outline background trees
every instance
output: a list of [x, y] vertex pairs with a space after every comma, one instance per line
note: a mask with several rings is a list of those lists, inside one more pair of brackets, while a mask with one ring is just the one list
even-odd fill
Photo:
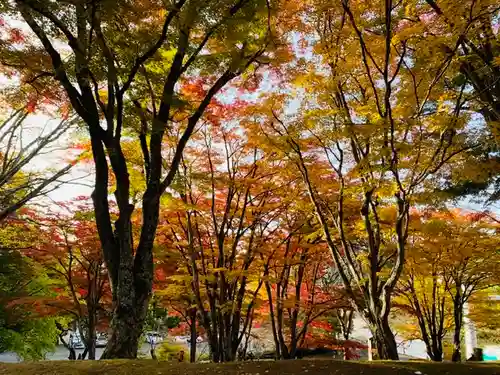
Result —
[[[396, 345], [388, 323], [392, 295], [404, 266], [410, 207], [416, 203], [433, 198], [428, 193], [439, 186], [453, 169], [451, 163], [460, 163], [466, 151], [478, 147], [473, 138], [467, 138], [470, 113], [465, 110], [464, 84], [459, 90], [449, 90], [442, 74], [449, 66], [447, 55], [435, 53], [429, 66], [427, 54], [420, 55], [419, 51], [423, 48], [420, 29], [412, 27], [405, 18], [404, 4], [386, 2], [383, 7], [345, 1], [335, 6], [321, 2], [315, 3], [317, 13], [312, 16], [316, 22], [317, 37], [312, 46], [325, 65], [314, 59], [301, 70], [293, 72], [302, 89], [298, 111], [290, 113], [277, 103], [287, 99], [286, 95], [275, 94], [265, 103], [260, 102], [250, 115], [255, 131], [259, 128], [266, 133], [261, 142], [268, 142], [270, 153], [278, 148], [301, 176], [324, 235], [348, 293], [372, 329], [381, 358], [397, 358]], [[290, 85], [290, 90], [296, 90], [296, 86]]]
[[[189, 325], [192, 339], [202, 331], [209, 341], [213, 361], [231, 361], [246, 347], [256, 309], [267, 312], [278, 356], [292, 358], [318, 316], [339, 314], [337, 321], [347, 340], [353, 309], [365, 319], [373, 334], [381, 359], [398, 359], [396, 343], [389, 321], [393, 295], [399, 291], [405, 309], [415, 315], [431, 358], [442, 359], [442, 340], [454, 314], [456, 355], [458, 360], [463, 305], [475, 290], [490, 287], [492, 270], [482, 268], [484, 253], [464, 253], [461, 248], [485, 248], [497, 227], [483, 217], [469, 221], [463, 215], [426, 213], [425, 207], [444, 203], [445, 195], [462, 183], [483, 187], [499, 172], [494, 142], [497, 100], [497, 6], [488, 0], [465, 3], [341, 1], [270, 1], [262, 0], [96, 1], [46, 2], [38, 0], [0, 1], [6, 27], [0, 46], [2, 73], [16, 76], [20, 80], [2, 93], [2, 99], [24, 107], [4, 124], [3, 175], [3, 218], [17, 209], [29, 198], [45, 191], [52, 177], [40, 181], [20, 169], [75, 120], [68, 117], [72, 107], [87, 131], [95, 172], [93, 199], [95, 226], [82, 214], [39, 213], [30, 228], [40, 232], [30, 253], [63, 282], [57, 305], [87, 325], [90, 357], [94, 330], [109, 281], [112, 303], [112, 334], [103, 358], [135, 358], [154, 288], [159, 303], [174, 305]], [[60, 128], [13, 153], [15, 135], [28, 112], [45, 101], [60, 107]], [[324, 283], [334, 272], [342, 283]], [[480, 165], [486, 177], [479, 176], [474, 166]], [[413, 207], [423, 211], [412, 219]], [[21, 21], [24, 30], [10, 26]], [[87, 211], [67, 206], [70, 211]]]
[[77, 200], [69, 203], [60, 203], [58, 212], [46, 213], [42, 216], [38, 212], [26, 218], [34, 243], [22, 252], [39, 264], [52, 279], [52, 286], [56, 295], [52, 298], [43, 299], [39, 302], [59, 311], [59, 315], [67, 315], [82, 337], [85, 347], [83, 359], [88, 355], [89, 359], [95, 359], [96, 339], [96, 330], [108, 325], [109, 319], [111, 299], [107, 272], [102, 256], [99, 239], [96, 232], [93, 212], [88, 201]]
[[[439, 361], [443, 360], [443, 340], [446, 334], [452, 331], [454, 350], [452, 360], [461, 361], [461, 338], [464, 316], [464, 306], [471, 297], [482, 290], [497, 284], [498, 260], [498, 240], [494, 234], [497, 230], [497, 223], [484, 215], [457, 211], [432, 211], [422, 212], [412, 216], [411, 231], [408, 254], [405, 271], [400, 283], [401, 287], [400, 292], [407, 302], [403, 304], [417, 320], [420, 331], [420, 338], [425, 342], [429, 356], [432, 360]], [[477, 299], [475, 303], [481, 305], [481, 300]], [[487, 300], [489, 296], [482, 295], [482, 298]]]
[[54, 348], [57, 338], [57, 330], [55, 325], [54, 318], [46, 315], [43, 306], [32, 304], [34, 300], [50, 296], [50, 282], [43, 270], [30, 260], [19, 253], [18, 248], [28, 246], [28, 242], [20, 242], [12, 238], [13, 228], [18, 229], [18, 227], [11, 224], [7, 230], [5, 226], [8, 220], [4, 220], [0, 229], [0, 240], [2, 248], [0, 254], [0, 352], [9, 351], [16, 353], [20, 358], [27, 360], [36, 360], [45, 358], [46, 354]]
[[262, 263], [267, 261], [264, 255], [268, 248], [275, 246], [274, 237], [279, 228], [278, 219], [290, 200], [281, 198], [284, 187], [280, 182], [273, 179], [275, 165], [269, 163], [260, 156], [259, 152], [234, 132], [222, 126], [212, 130], [212, 135], [205, 134], [196, 152], [192, 151], [185, 156], [178, 186], [179, 200], [172, 207], [174, 211], [165, 210], [161, 226], [169, 247], [177, 249], [183, 269], [191, 287], [192, 303], [196, 307], [211, 349], [212, 359], [217, 362], [234, 360], [244, 337], [251, 328], [253, 311], [260, 299], [259, 293], [263, 285], [262, 272]]
[[[194, 0], [162, 3], [148, 2], [117, 3], [113, 1], [62, 3], [47, 4], [36, 0], [21, 0], [14, 3], [3, 2], [3, 8], [20, 16], [29, 27], [43, 48], [27, 40], [19, 53], [8, 53], [12, 60], [19, 61], [26, 52], [39, 54], [40, 60], [22, 66], [19, 70], [22, 75], [38, 74], [39, 79], [60, 84], [73, 109], [87, 125], [91, 141], [96, 177], [93, 195], [97, 226], [105, 260], [110, 274], [114, 310], [112, 324], [113, 330], [104, 358], [135, 357], [152, 287], [153, 275], [152, 248], [158, 222], [160, 198], [173, 181], [185, 146], [200, 119], [216, 95], [224, 86], [251, 66], [269, 60], [265, 53], [268, 47], [278, 46], [272, 40], [271, 12], [266, 2], [240, 1], [220, 1], [208, 3]], [[142, 218], [140, 239], [136, 247], [131, 243], [133, 205], [130, 201], [129, 163], [122, 149], [124, 133], [140, 140], [143, 157], [145, 189], [141, 198]], [[116, 181], [115, 195], [118, 217], [112, 225], [108, 196], [109, 166]], [[65, 46], [73, 62], [67, 65], [53, 40]], [[164, 137], [176, 139], [172, 148], [163, 151]]]

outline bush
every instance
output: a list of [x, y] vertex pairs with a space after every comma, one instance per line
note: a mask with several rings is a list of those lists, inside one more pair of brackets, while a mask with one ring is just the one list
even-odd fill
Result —
[[178, 355], [180, 351], [184, 351], [184, 362], [189, 362], [189, 352], [185, 346], [168, 342], [164, 342], [158, 346], [156, 350], [156, 355], [158, 360], [163, 361], [178, 361]]

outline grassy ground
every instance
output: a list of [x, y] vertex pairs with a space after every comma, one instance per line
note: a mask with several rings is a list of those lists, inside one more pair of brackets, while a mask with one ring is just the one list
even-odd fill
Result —
[[214, 364], [182, 364], [171, 362], [157, 362], [150, 360], [135, 360], [131, 361], [120, 360], [116, 361], [49, 361], [33, 363], [13, 364], [0, 364], [0, 375], [91, 375], [95, 374], [118, 375], [274, 375], [414, 375], [433, 375], [437, 374], [460, 375], [487, 375], [500, 374], [500, 364], [454, 364], [450, 363], [434, 364], [427, 362], [349, 362], [326, 360], [309, 360], [254, 362], [248, 362], [218, 365]]

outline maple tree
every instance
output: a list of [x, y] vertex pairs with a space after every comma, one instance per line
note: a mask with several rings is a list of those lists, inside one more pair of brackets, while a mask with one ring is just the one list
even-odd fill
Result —
[[60, 315], [67, 316], [75, 324], [85, 346], [84, 359], [88, 353], [89, 359], [95, 359], [96, 343], [96, 330], [108, 326], [110, 303], [109, 282], [100, 247], [100, 243], [96, 230], [92, 208], [87, 200], [78, 199], [70, 203], [59, 203], [57, 211], [41, 213], [33, 212], [25, 217], [27, 233], [23, 234], [32, 237], [32, 245], [22, 252], [32, 259], [52, 278], [52, 287], [55, 295], [31, 301], [37, 305], [48, 308], [47, 315]]
[[[470, 100], [476, 111], [480, 113], [489, 126], [494, 135], [498, 140], [498, 123], [500, 119], [500, 55], [498, 47], [498, 28], [496, 20], [500, 11], [495, 1], [466, 1], [468, 2], [426, 0], [427, 9], [421, 9], [422, 12], [427, 12], [427, 18], [419, 22], [428, 23], [433, 31], [440, 32], [439, 39], [440, 46], [448, 53], [448, 60], [454, 59], [455, 68], [449, 72], [456, 85], [466, 81], [473, 91]], [[428, 15], [429, 9], [434, 14]]]
[[[454, 360], [460, 360], [460, 336], [464, 303], [492, 284], [496, 262], [482, 262], [486, 256], [496, 260], [493, 250], [497, 229], [493, 219], [454, 212], [413, 212], [413, 207], [426, 207], [489, 185], [498, 175], [498, 141], [499, 104], [498, 5], [493, 0], [435, 0], [375, 3], [371, 1], [187, 0], [84, 1], [0, 0], [0, 72], [16, 82], [2, 92], [2, 99], [19, 110], [3, 124], [7, 152], [0, 154], [0, 221], [44, 190], [67, 168], [42, 181], [23, 170], [40, 151], [76, 119], [70, 116], [73, 110], [89, 132], [89, 147], [96, 173], [93, 199], [96, 227], [76, 214], [63, 217], [53, 212], [37, 216], [41, 238], [34, 251], [66, 280], [57, 303], [82, 320], [88, 319], [90, 352], [96, 317], [107, 275], [112, 297], [112, 332], [103, 358], [135, 358], [140, 336], [151, 327], [151, 311], [174, 311], [185, 321], [176, 329], [190, 332], [192, 361], [196, 359], [196, 340], [201, 333], [207, 338], [215, 363], [244, 358], [256, 317], [269, 320], [278, 357], [293, 358], [306, 342], [326, 343], [336, 328], [347, 342], [356, 311], [371, 329], [380, 359], [398, 359], [396, 342], [389, 321], [393, 301], [414, 316], [431, 360], [442, 360], [444, 335], [454, 325]], [[60, 127], [23, 150], [12, 152], [14, 139], [28, 112], [51, 106], [59, 108]], [[89, 281], [100, 284], [82, 297], [72, 291], [73, 271], [90, 275]], [[100, 271], [82, 265], [72, 247], [89, 250]], [[149, 303], [153, 291], [160, 308]], [[333, 272], [336, 282], [324, 285]]]
[[478, 146], [475, 140], [467, 138], [466, 125], [471, 114], [463, 109], [466, 100], [463, 96], [464, 85], [460, 91], [447, 90], [440, 69], [430, 67], [411, 51], [420, 47], [419, 30], [406, 25], [403, 5], [390, 2], [373, 10], [377, 16], [368, 16], [364, 13], [369, 5], [344, 1], [337, 5], [317, 3], [317, 38], [312, 47], [322, 57], [325, 64], [319, 67], [317, 62], [305, 62], [292, 73], [304, 94], [299, 100], [297, 112], [286, 111], [281, 103], [288, 101], [286, 94], [274, 93], [248, 111], [248, 127], [265, 133], [261, 140], [269, 153], [279, 151], [301, 175], [319, 224], [319, 229], [324, 235], [346, 289], [358, 311], [366, 320], [374, 336], [380, 358], [398, 359], [397, 346], [389, 325], [391, 298], [404, 265], [410, 208], [414, 203], [432, 199], [432, 193], [451, 172], [453, 163], [463, 163], [466, 151]]
[[[51, 85], [56, 81], [64, 91], [59, 96], [68, 100], [74, 110], [86, 124], [89, 132], [95, 166], [95, 188], [93, 195], [97, 226], [107, 267], [109, 271], [114, 303], [112, 332], [103, 358], [136, 358], [138, 341], [141, 334], [153, 282], [153, 264], [152, 249], [158, 222], [160, 198], [173, 181], [185, 146], [199, 120], [224, 86], [247, 70], [272, 59], [267, 50], [278, 50], [280, 46], [278, 31], [273, 25], [274, 9], [268, 1], [226, 0], [207, 2], [194, 0], [154, 1], [47, 2], [35, 0], [21, 0], [14, 2], [2, 1], [2, 10], [22, 19], [33, 32], [23, 39], [22, 48], [16, 49], [2, 45], [3, 66], [14, 70], [32, 84], [34, 80]], [[145, 189], [141, 198], [142, 218], [140, 239], [136, 246], [131, 242], [133, 205], [130, 200], [129, 165], [121, 143], [130, 135], [140, 140], [143, 157]], [[117, 205], [118, 219], [112, 224], [108, 195], [109, 167], [114, 175], [116, 188], [114, 193]], [[165, 160], [164, 140], [166, 136], [176, 138], [169, 159]], [[70, 57], [71, 63], [61, 56], [60, 45], [65, 47], [64, 54]], [[39, 59], [25, 59], [26, 54], [37, 55]]]
[[[435, 361], [443, 361], [443, 340], [449, 331], [453, 329], [453, 361], [461, 361], [461, 335], [464, 317], [464, 304], [482, 291], [498, 283], [497, 277], [499, 261], [497, 247], [498, 239], [493, 235], [498, 229], [496, 223], [483, 214], [469, 213], [457, 210], [453, 211], [442, 211], [428, 210], [412, 216], [410, 243], [404, 274], [400, 282], [400, 292], [404, 297], [406, 303], [397, 302], [416, 317], [420, 331], [418, 335], [425, 343], [429, 357]], [[475, 303], [482, 303], [477, 298]]]
[[345, 299], [341, 289], [330, 284], [324, 285], [331, 266], [330, 261], [331, 259], [323, 246], [318, 246], [316, 234], [303, 233], [299, 230], [297, 234], [288, 237], [280, 250], [276, 252], [267, 260], [264, 273], [268, 302], [269, 317], [276, 349], [276, 357], [285, 359], [296, 358], [298, 348], [303, 348], [306, 341], [311, 341], [310, 328], [320, 326], [318, 319], [343, 307], [349, 307], [349, 303]]
[[500, 306], [500, 304], [497, 298], [499, 287], [496, 285], [490, 288], [479, 290], [473, 294], [471, 296], [468, 301], [468, 315], [469, 321], [473, 323], [477, 331], [478, 346], [482, 347], [483, 343], [497, 343], [499, 340], [498, 331], [499, 333], [498, 322], [494, 319], [490, 319], [491, 316], [495, 316]]
[[461, 332], [463, 323], [464, 305], [474, 293], [498, 284], [498, 272], [499, 260], [495, 235], [498, 229], [496, 223], [478, 214], [460, 215], [453, 212], [447, 222], [448, 226], [444, 231], [451, 243], [448, 247], [449, 262], [446, 266], [445, 282], [446, 288], [452, 298], [454, 323], [454, 332], [453, 341], [454, 349], [452, 361], [461, 361]]
[[422, 218], [414, 214], [412, 220], [405, 269], [399, 283], [398, 294], [404, 297], [402, 302], [397, 297], [395, 303], [416, 318], [419, 330], [414, 336], [424, 341], [429, 358], [434, 361], [443, 361], [443, 340], [453, 324], [451, 317], [452, 310], [450, 297], [445, 285], [444, 272], [447, 254], [442, 245], [443, 240], [435, 235], [439, 235], [435, 220], [428, 217], [424, 214]]
[[[258, 151], [230, 129], [221, 126], [201, 137], [203, 142], [196, 151], [190, 151], [184, 160], [179, 184], [176, 185], [179, 196], [177, 203], [165, 208], [160, 231], [171, 248], [178, 249], [185, 272], [173, 278], [187, 279], [191, 287], [192, 303], [197, 309], [200, 320], [211, 349], [212, 359], [216, 362], [231, 361], [235, 359], [240, 345], [251, 324], [254, 308], [258, 304], [263, 283], [260, 256], [268, 246], [273, 246], [272, 237], [278, 229], [276, 225], [277, 216], [285, 209], [289, 199], [282, 199], [280, 194], [286, 186], [273, 179], [273, 167], [260, 157]], [[207, 161], [202, 164], [201, 158]]]

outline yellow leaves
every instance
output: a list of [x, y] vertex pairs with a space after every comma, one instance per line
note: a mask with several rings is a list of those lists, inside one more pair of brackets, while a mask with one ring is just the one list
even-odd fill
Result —
[[396, 47], [399, 43], [404, 42], [411, 38], [420, 37], [425, 29], [425, 24], [418, 22], [412, 22], [408, 20], [401, 20], [396, 27], [396, 31], [392, 39], [392, 45]]
[[286, 299], [282, 302], [284, 308], [293, 308], [295, 306], [296, 302], [296, 298], [295, 297], [291, 297]]
[[168, 74], [169, 69], [171, 65], [177, 50], [173, 47], [167, 50], [167, 49], [162, 48], [158, 50], [159, 59], [149, 61], [146, 65], [147, 71], [153, 74]]
[[390, 225], [396, 222], [397, 214], [398, 216], [397, 210], [395, 206], [387, 206], [389, 207], [384, 207], [379, 210], [378, 212], [380, 220], [381, 223]]
[[214, 268], [210, 271], [215, 274], [218, 273], [222, 273], [227, 271], [227, 269], [223, 267], [218, 267], [220, 268]]
[[488, 123], [488, 127], [489, 126], [492, 133], [497, 143], [500, 143], [500, 122], [498, 121], [491, 121], [489, 122]]

